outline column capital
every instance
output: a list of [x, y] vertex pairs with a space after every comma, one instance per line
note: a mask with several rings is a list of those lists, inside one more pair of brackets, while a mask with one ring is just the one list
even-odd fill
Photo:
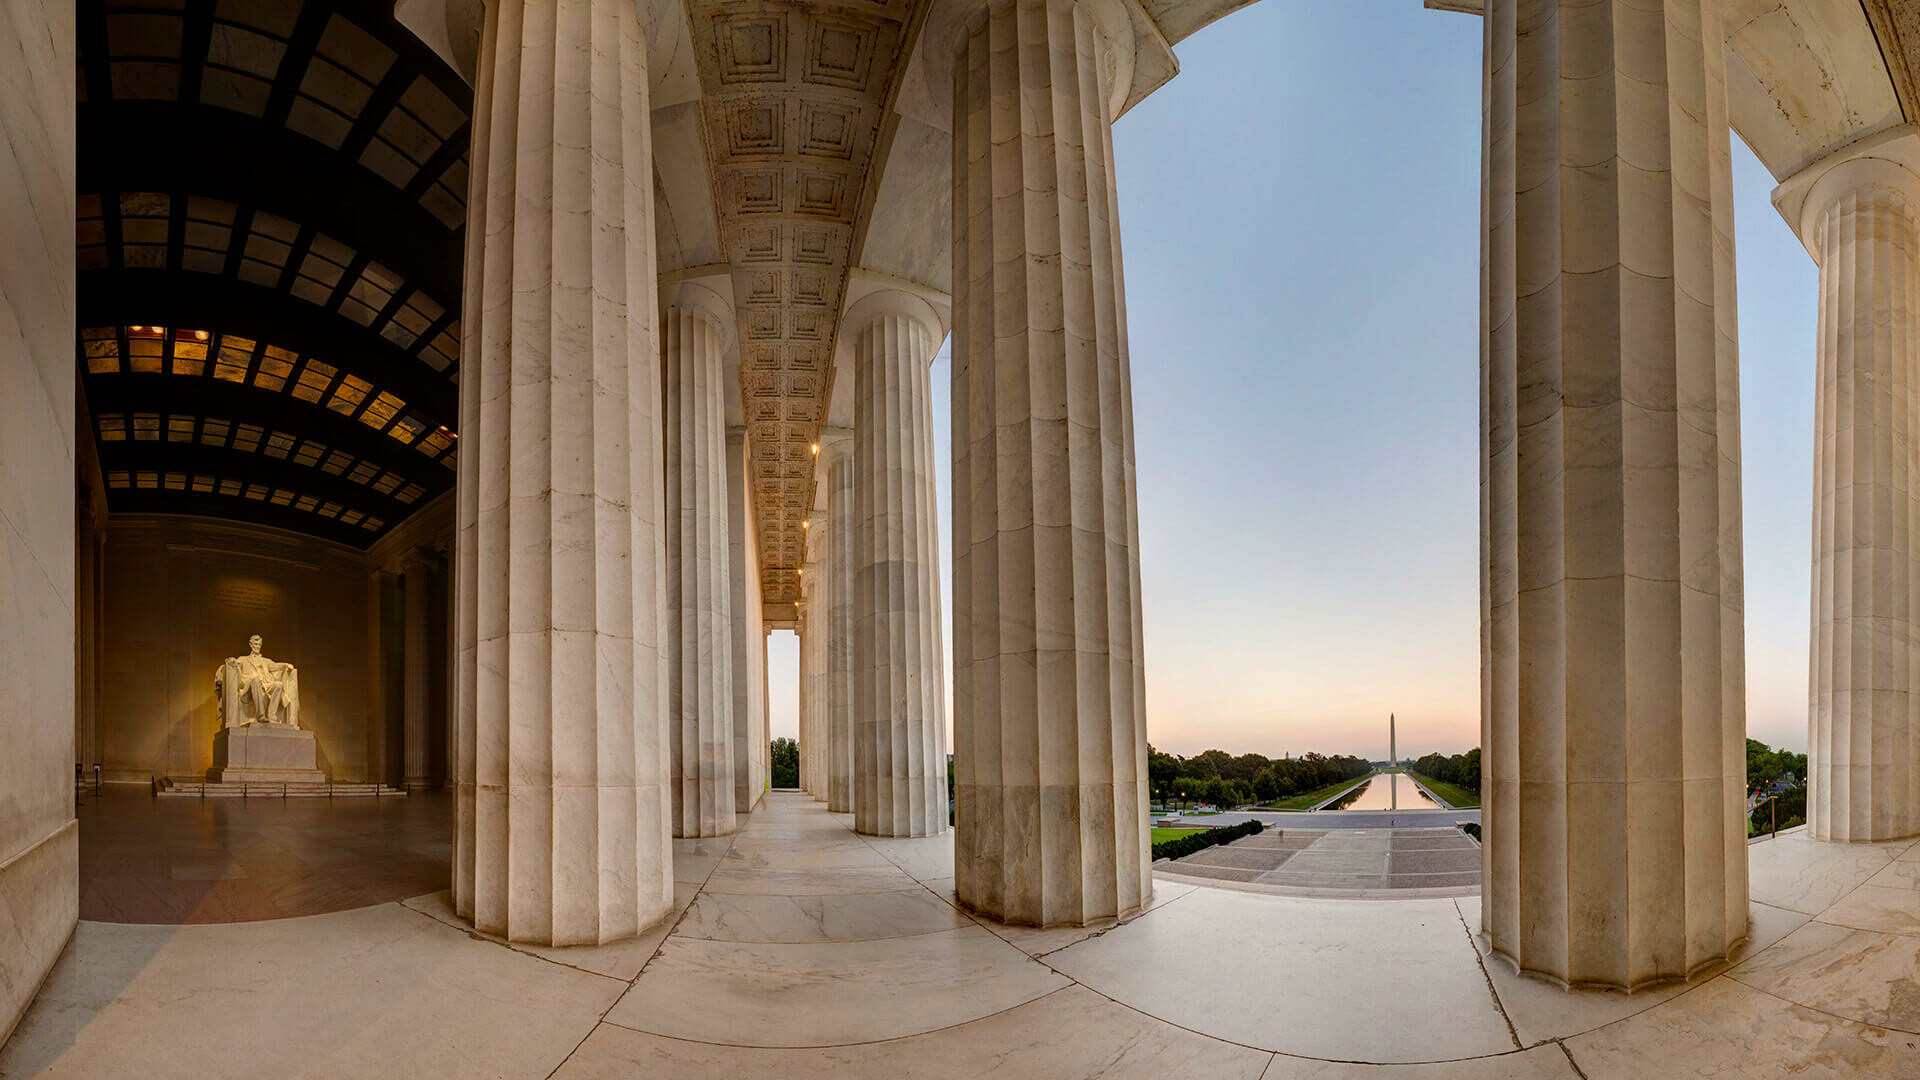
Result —
[[398, 560], [399, 570], [403, 573], [419, 568], [431, 569], [439, 565], [439, 555], [425, 546], [417, 546], [407, 549]]
[[1920, 210], [1920, 129], [1910, 122], [1861, 139], [1807, 166], [1780, 183], [1771, 194], [1773, 204], [1817, 263], [1821, 258], [1817, 233], [1821, 218], [1841, 196], [1866, 188], [1880, 187], [1902, 196]]
[[[1084, 9], [1112, 58], [1112, 63], [1100, 65], [1101, 86], [1111, 122], [1175, 76], [1179, 68], [1170, 42], [1139, 0], [1037, 0], [1038, 4], [1067, 10]], [[922, 37], [927, 57], [956, 65], [964, 60], [970, 29], [982, 23], [996, 3], [1009, 6], [1008, 0], [976, 0], [944, 6], [931, 16]]]
[[839, 344], [841, 349], [850, 351], [859, 334], [879, 318], [890, 315], [908, 318], [922, 325], [934, 347], [946, 337], [951, 319], [951, 300], [944, 295], [905, 282], [868, 274], [849, 281], [840, 325]]
[[696, 312], [706, 317], [714, 326], [719, 336], [719, 351], [724, 356], [734, 345], [736, 320], [732, 298], [732, 282], [729, 274], [702, 273], [663, 279], [659, 288], [661, 311], [679, 310]]
[[828, 467], [850, 454], [853, 447], [852, 437], [853, 431], [852, 427], [836, 426], [822, 426], [816, 440], [819, 449], [818, 460], [823, 468]]

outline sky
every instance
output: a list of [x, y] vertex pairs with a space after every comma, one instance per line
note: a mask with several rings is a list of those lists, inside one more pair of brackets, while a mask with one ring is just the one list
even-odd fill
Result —
[[[1463, 751], [1478, 744], [1478, 327], [1480, 19], [1393, 0], [1343, 6], [1264, 0], [1176, 46], [1182, 73], [1121, 119], [1114, 130], [1135, 410], [1149, 742], [1164, 752], [1346, 753], [1385, 758], [1388, 713], [1397, 715], [1401, 755]], [[1749, 735], [1805, 750], [1816, 267], [1768, 201], [1774, 182], [1736, 136], [1734, 184], [1740, 313]], [[792, 633], [770, 637], [770, 708], [775, 736], [796, 731], [797, 648]], [[944, 346], [931, 369], [942, 538], [950, 538], [949, 367]], [[951, 595], [950, 551], [942, 546], [942, 587]]]

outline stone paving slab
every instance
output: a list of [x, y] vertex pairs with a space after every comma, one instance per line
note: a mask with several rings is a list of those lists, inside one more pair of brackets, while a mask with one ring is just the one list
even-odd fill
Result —
[[1206, 849], [1179, 861], [1186, 865], [1197, 865], [1223, 866], [1264, 871], [1274, 869], [1298, 853], [1284, 850], [1241, 849], [1236, 845]]
[[1391, 888], [1390, 877], [1384, 873], [1370, 875], [1358, 873], [1311, 873], [1282, 870], [1261, 875], [1256, 879], [1257, 883], [1302, 888], [1362, 890]]
[[1168, 872], [1224, 881], [1325, 895], [1381, 893], [1399, 890], [1434, 890], [1445, 896], [1480, 884], [1480, 848], [1469, 837], [1450, 826], [1401, 829], [1369, 828], [1322, 830], [1272, 830], [1197, 853], [1167, 865]]
[[1401, 830], [1394, 833], [1391, 846], [1395, 850], [1454, 849], [1479, 850], [1470, 837], [1456, 829], [1439, 830]]
[[1480, 871], [1460, 871], [1447, 874], [1393, 874], [1392, 879], [1392, 888], [1432, 888], [1432, 886], [1475, 886], [1480, 883]]
[[1272, 830], [1236, 841], [1229, 846], [1252, 849], [1297, 850], [1310, 846], [1325, 834], [1320, 832], [1293, 831], [1281, 832], [1277, 830]]
[[1412, 874], [1462, 872], [1478, 872], [1480, 865], [1480, 852], [1476, 849], [1460, 850], [1396, 851], [1390, 857], [1390, 872], [1397, 874]]
[[1171, 867], [1173, 871], [1186, 876], [1208, 878], [1229, 881], [1245, 882], [1257, 880], [1262, 875], [1261, 871], [1232, 867], [1198, 864], [1183, 860], [1176, 860]]

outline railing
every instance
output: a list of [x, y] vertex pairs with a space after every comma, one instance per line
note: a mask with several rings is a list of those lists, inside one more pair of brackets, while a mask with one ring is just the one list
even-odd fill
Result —
[[1754, 813], [1763, 805], [1769, 808], [1770, 827], [1766, 834], [1769, 840], [1778, 834], [1777, 808], [1779, 794], [1767, 796], [1767, 797], [1754, 805], [1747, 813], [1747, 819], [1751, 821]]
[[[83, 805], [82, 796], [88, 791], [88, 781], [84, 763], [76, 762], [75, 767], [75, 806]], [[102, 777], [101, 773], [102, 767], [100, 763], [93, 763], [92, 770], [91, 793], [97, 797], [101, 792]]]

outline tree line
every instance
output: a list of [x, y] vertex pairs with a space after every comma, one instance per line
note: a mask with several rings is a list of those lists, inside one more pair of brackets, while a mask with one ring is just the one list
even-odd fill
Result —
[[1778, 796], [1774, 806], [1762, 801], [1749, 815], [1749, 835], [1775, 828], [1784, 829], [1804, 824], [1806, 815], [1808, 755], [1771, 747], [1750, 737], [1746, 742], [1746, 778], [1748, 791], [1757, 797]]
[[775, 788], [797, 788], [799, 784], [798, 769], [799, 765], [797, 741], [789, 736], [772, 739], [770, 750], [770, 769], [769, 786]]
[[1148, 746], [1149, 792], [1158, 800], [1196, 801], [1227, 807], [1286, 798], [1366, 775], [1373, 769], [1370, 761], [1349, 755], [1326, 756], [1311, 752], [1296, 758], [1271, 759], [1256, 753], [1235, 755], [1213, 748], [1189, 758], [1159, 752]]
[[1476, 747], [1464, 753], [1449, 756], [1432, 752], [1406, 765], [1409, 770], [1422, 776], [1476, 792], [1481, 788], [1481, 749]]

